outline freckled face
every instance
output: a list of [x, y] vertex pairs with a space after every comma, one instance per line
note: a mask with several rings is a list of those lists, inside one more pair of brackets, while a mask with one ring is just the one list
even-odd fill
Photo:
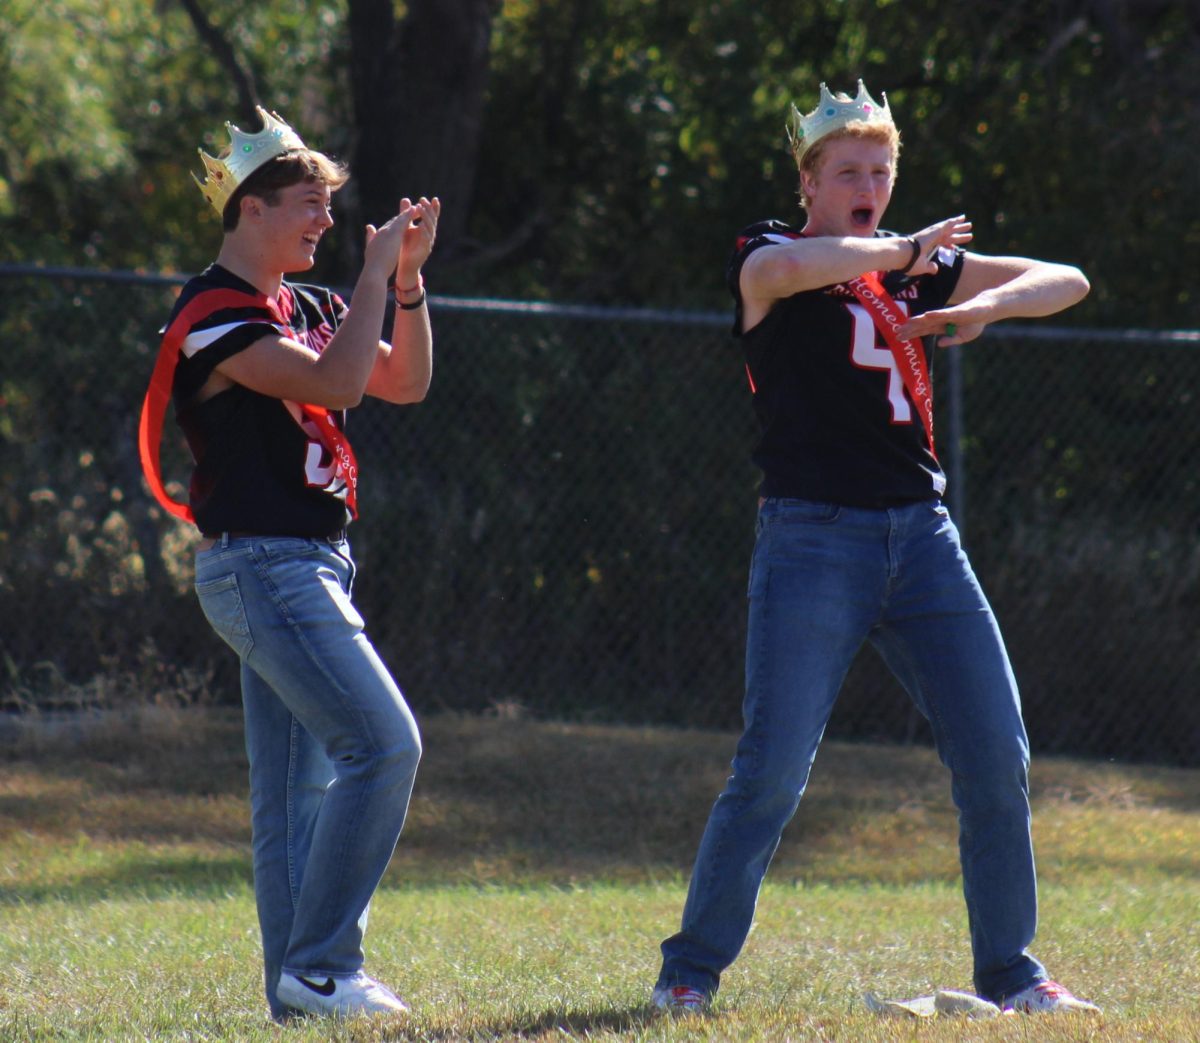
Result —
[[804, 188], [810, 200], [806, 230], [812, 234], [868, 237], [873, 236], [890, 201], [894, 177], [891, 149], [886, 143], [854, 138], [842, 138], [828, 143], [813, 172], [803, 172]]

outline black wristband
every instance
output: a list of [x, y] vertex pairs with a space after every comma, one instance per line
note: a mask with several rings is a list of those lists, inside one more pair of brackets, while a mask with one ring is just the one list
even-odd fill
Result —
[[921, 244], [915, 236], [907, 236], [907, 240], [911, 246], [912, 252], [908, 262], [902, 268], [897, 269], [900, 274], [908, 273], [913, 267], [917, 261], [921, 253]]
[[426, 292], [422, 286], [420, 297], [414, 301], [409, 303], [402, 303], [397, 296], [395, 300], [396, 306], [401, 310], [409, 311], [410, 310], [417, 310], [426, 304]]

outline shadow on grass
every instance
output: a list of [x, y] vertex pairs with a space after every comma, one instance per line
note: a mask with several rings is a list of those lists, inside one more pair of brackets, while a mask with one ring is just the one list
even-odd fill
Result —
[[[592, 881], [635, 882], [687, 876], [713, 800], [724, 784], [736, 737], [729, 733], [439, 715], [422, 721], [426, 749], [404, 834], [386, 881], [389, 887], [464, 885], [575, 885]], [[82, 900], [132, 893], [210, 890], [250, 881], [245, 767], [240, 715], [195, 711], [131, 736], [116, 728], [75, 744], [0, 751], [0, 841], [28, 854], [0, 901]], [[772, 876], [779, 880], [897, 883], [958, 878], [956, 830], [947, 774], [929, 748], [828, 743], [821, 748], [800, 813], [785, 833]], [[1108, 835], [1148, 807], [1188, 812], [1200, 808], [1200, 772], [1043, 758], [1034, 765], [1035, 799], [1100, 808]], [[1158, 855], [1163, 873], [1194, 873], [1194, 857], [1177, 846]], [[1121, 865], [1123, 855], [1101, 845], [1096, 857]], [[54, 871], [41, 877], [42, 852], [55, 861]], [[71, 860], [79, 841], [96, 849]]]
[[587, 1039], [594, 1033], [629, 1033], [661, 1019], [663, 1014], [644, 1004], [634, 1006], [583, 1010], [553, 1010], [530, 1016], [505, 1018], [438, 1027], [422, 1026], [419, 1037], [414, 1037], [406, 1026], [400, 1026], [380, 1037], [387, 1040], [405, 1040], [415, 1038], [440, 1041], [463, 1040], [484, 1042], [492, 1040], [555, 1037]]
[[232, 855], [224, 856], [164, 856], [142, 859], [124, 858], [110, 868], [77, 874], [69, 880], [45, 883], [33, 882], [0, 887], [0, 907], [61, 902], [84, 904], [133, 898], [161, 899], [182, 896], [189, 899], [222, 898], [232, 891], [252, 888], [252, 872], [249, 856]]

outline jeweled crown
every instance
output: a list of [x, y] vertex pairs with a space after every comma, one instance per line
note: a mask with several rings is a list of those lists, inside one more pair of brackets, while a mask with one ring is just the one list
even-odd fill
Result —
[[269, 112], [260, 106], [255, 106], [264, 128], [255, 134], [247, 134], [227, 121], [226, 127], [230, 135], [230, 145], [216, 158], [199, 149], [207, 174], [204, 181], [192, 174], [205, 199], [223, 216], [225, 206], [238, 187], [252, 173], [268, 161], [287, 152], [307, 148], [298, 134], [276, 113]]
[[820, 139], [854, 121], [894, 126], [886, 94], [881, 92], [882, 105], [874, 101], [860, 78], [857, 84], [857, 95], [852, 99], [843, 93], [832, 94], [824, 83], [820, 83], [820, 98], [817, 107], [807, 115], [802, 115], [793, 103], [788, 133], [792, 151], [798, 163], [806, 152]]

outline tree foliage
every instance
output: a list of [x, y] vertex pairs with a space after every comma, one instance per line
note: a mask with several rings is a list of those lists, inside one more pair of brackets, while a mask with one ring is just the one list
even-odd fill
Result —
[[1186, 275], [1200, 263], [1200, 223], [1192, 203], [1200, 128], [1200, 12], [1195, 2], [1096, 0], [989, 0], [948, 8], [931, 0], [840, 0], [680, 3], [658, 0], [266, 0], [249, 6], [228, 0], [109, 0], [11, 0], [0, 12], [0, 111], [7, 131], [0, 149], [0, 224], [3, 259], [189, 271], [208, 262], [220, 237], [190, 181], [197, 146], [221, 148], [226, 118], [245, 126], [254, 101], [281, 111], [311, 141], [352, 161], [359, 174], [339, 203], [341, 220], [318, 275], [349, 283], [360, 247], [360, 226], [402, 194], [440, 193], [448, 204], [437, 277], [448, 292], [723, 308], [721, 270], [732, 235], [741, 224], [767, 215], [796, 219], [795, 175], [782, 132], [789, 105], [811, 106], [819, 81], [850, 89], [858, 77], [888, 94], [904, 137], [901, 177], [887, 224], [906, 231], [961, 210], [973, 217], [982, 253], [1017, 252], [1081, 263], [1096, 289], [1072, 319], [1103, 325], [1195, 326], [1196, 296]]

